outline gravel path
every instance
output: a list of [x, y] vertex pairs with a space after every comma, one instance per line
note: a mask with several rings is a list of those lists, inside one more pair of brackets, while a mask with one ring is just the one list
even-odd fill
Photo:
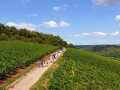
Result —
[[[31, 70], [28, 74], [27, 72], [26, 76], [23, 76], [14, 82], [9, 86], [8, 85], [9, 89], [7, 90], [28, 90], [32, 87], [31, 86], [35, 84], [39, 79], [48, 69], [49, 67], [50, 69], [50, 66], [54, 63], [49, 60], [49, 64], [46, 66], [39, 68], [41, 67], [37, 67], [33, 69], [35, 70]], [[58, 52], [57, 50], [58, 55], [56, 59], [53, 60], [56, 61], [64, 52], [59, 50]]]

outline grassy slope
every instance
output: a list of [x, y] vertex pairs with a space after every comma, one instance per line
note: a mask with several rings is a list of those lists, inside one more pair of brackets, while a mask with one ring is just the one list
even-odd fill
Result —
[[[49, 83], [48, 86], [49, 90], [120, 90], [120, 62], [118, 61], [94, 54], [86, 51], [73, 49], [69, 49], [64, 55], [65, 56], [61, 59], [61, 63], [60, 65], [54, 73], [53, 71], [53, 78], [47, 83]], [[40, 88], [39, 86], [39, 82], [36, 88], [33, 87], [32, 90], [41, 90], [41, 86]], [[44, 89], [42, 88], [44, 90], [46, 89], [44, 87]]]
[[[42, 57], [51, 52], [54, 50], [55, 50], [59, 47], [57, 47], [50, 45], [41, 44], [33, 43], [27, 43], [15, 41], [0, 41], [0, 72], [1, 72], [0, 74], [2, 75], [6, 73], [10, 70], [10, 71], [13, 70], [14, 72], [15, 68], [14, 66], [16, 65], [17, 68], [17, 65], [24, 65], [29, 62], [31, 63], [35, 62], [38, 58]], [[0, 89], [4, 88], [6, 86], [12, 82], [16, 79], [17, 78], [21, 76], [25, 73], [29, 71], [31, 69], [37, 65], [35, 64], [32, 65], [28, 68], [24, 70], [20, 71], [21, 72], [23, 73], [19, 75], [17, 75], [14, 77], [15, 79], [13, 79], [12, 78], [7, 80], [7, 82], [0, 84]], [[2, 72], [3, 71], [5, 72]]]
[[108, 57], [115, 58], [120, 60], [120, 47], [118, 48], [112, 47], [108, 47], [110, 48], [107, 48], [103, 50], [100, 52], [99, 51], [100, 54]]
[[[108, 47], [106, 46], [106, 47], [102, 48], [102, 46], [93, 46], [93, 47], [86, 47], [86, 48], [83, 48], [83, 50], [91, 51], [96, 53], [100, 55], [101, 55], [119, 60], [120, 60], [120, 46], [108, 46]], [[101, 47], [101, 48], [100, 48]]]

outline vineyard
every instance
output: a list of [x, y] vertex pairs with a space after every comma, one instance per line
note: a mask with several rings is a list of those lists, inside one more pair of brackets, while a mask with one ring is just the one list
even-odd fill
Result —
[[103, 45], [101, 46], [90, 46], [92, 47], [89, 46], [82, 49], [84, 50], [91, 51], [96, 53], [100, 55], [112, 58], [119, 60], [120, 60], [120, 46], [110, 45], [105, 45], [107, 46]]
[[[53, 77], [49, 82], [49, 90], [120, 90], [120, 62], [115, 60], [110, 59], [102, 56], [100, 56], [96, 54], [81, 50], [73, 49], [68, 49], [70, 50], [66, 51], [61, 61], [60, 65], [57, 70], [53, 73]], [[35, 90], [34, 88], [33, 90]]]
[[120, 60], [120, 47], [116, 48], [114, 47], [111, 47], [104, 49], [98, 53], [101, 55], [113, 58]]
[[53, 51], [54, 50], [55, 50], [59, 47], [52, 46], [52, 45], [32, 43], [28, 43], [15, 41], [0, 41], [0, 78], [2, 78], [7, 74], [14, 71], [17, 68], [23, 68], [23, 67], [28, 65], [34, 62], [38, 59], [47, 54]]

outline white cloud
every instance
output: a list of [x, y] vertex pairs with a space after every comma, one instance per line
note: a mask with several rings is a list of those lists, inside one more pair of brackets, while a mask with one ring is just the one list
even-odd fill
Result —
[[108, 6], [113, 5], [120, 4], [120, 0], [92, 0], [92, 2], [96, 5], [104, 6]]
[[16, 28], [17, 24], [13, 22], [8, 22], [7, 25], [10, 26], [15, 26]]
[[68, 27], [69, 25], [67, 22], [63, 21], [62, 20], [59, 24], [60, 27]]
[[39, 16], [35, 13], [31, 13], [26, 16], [30, 17], [35, 17]]
[[81, 36], [82, 35], [75, 34], [75, 35], [72, 36], [77, 37]]
[[8, 21], [7, 26], [13, 26], [17, 28], [18, 29], [27, 29], [32, 31], [36, 30], [37, 26], [33, 24], [27, 23], [22, 23], [18, 24], [13, 22], [9, 22]]
[[29, 23], [21, 23], [9, 22], [5, 25], [9, 26], [13, 26], [17, 28], [18, 29], [27, 29], [33, 31], [37, 29], [38, 28], [44, 27], [47, 28], [62, 28], [70, 26], [69, 25], [67, 22], [63, 21], [62, 21], [58, 23], [54, 21], [47, 21], [49, 22], [44, 22], [38, 25], [33, 24]]
[[120, 15], [116, 15], [118, 16], [115, 16], [115, 21], [120, 22]]
[[111, 36], [120, 36], [120, 32], [118, 31], [116, 31], [112, 33], [111, 32]]
[[90, 33], [81, 33], [81, 36], [90, 36], [92, 34]]
[[95, 32], [83, 33], [72, 35], [75, 37], [80, 37], [83, 36], [81, 37], [85, 36], [98, 37], [103, 37], [107, 36], [112, 37], [110, 36], [115, 37], [120, 36], [120, 32], [119, 31], [115, 31], [115, 32], [108, 33], [100, 32]]
[[58, 24], [54, 21], [50, 21], [46, 22], [43, 22], [41, 25], [48, 28], [54, 28], [58, 27]]
[[107, 33], [101, 32], [91, 32], [89, 33], [82, 33], [74, 35], [74, 37], [85, 36], [89, 36], [100, 37], [104, 37], [108, 34]]
[[63, 27], [68, 27], [69, 25], [67, 22], [63, 21], [62, 21], [58, 23], [54, 21], [47, 21], [49, 22], [44, 22], [41, 24], [39, 25], [41, 26], [49, 28], [55, 28], [60, 27], [65, 28]]
[[102, 32], [93, 32], [89, 33], [81, 33], [82, 36], [96, 36], [97, 37], [106, 36], [106, 33]]
[[52, 8], [54, 9], [52, 10], [57, 11], [61, 11], [61, 7], [57, 6], [56, 6]]
[[91, 35], [96, 36], [106, 36], [106, 33], [102, 32], [94, 32], [92, 33], [91, 34]]

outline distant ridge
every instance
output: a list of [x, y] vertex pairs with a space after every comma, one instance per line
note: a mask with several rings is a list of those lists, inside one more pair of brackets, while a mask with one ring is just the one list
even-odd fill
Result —
[[103, 46], [107, 47], [112, 46], [120, 46], [120, 45], [115, 44], [117, 45], [114, 44], [112, 45], [113, 44], [109, 45], [111, 44], [105, 44], [103, 45], [75, 45], [77, 49], [88, 47], [98, 46], [99, 47]]

